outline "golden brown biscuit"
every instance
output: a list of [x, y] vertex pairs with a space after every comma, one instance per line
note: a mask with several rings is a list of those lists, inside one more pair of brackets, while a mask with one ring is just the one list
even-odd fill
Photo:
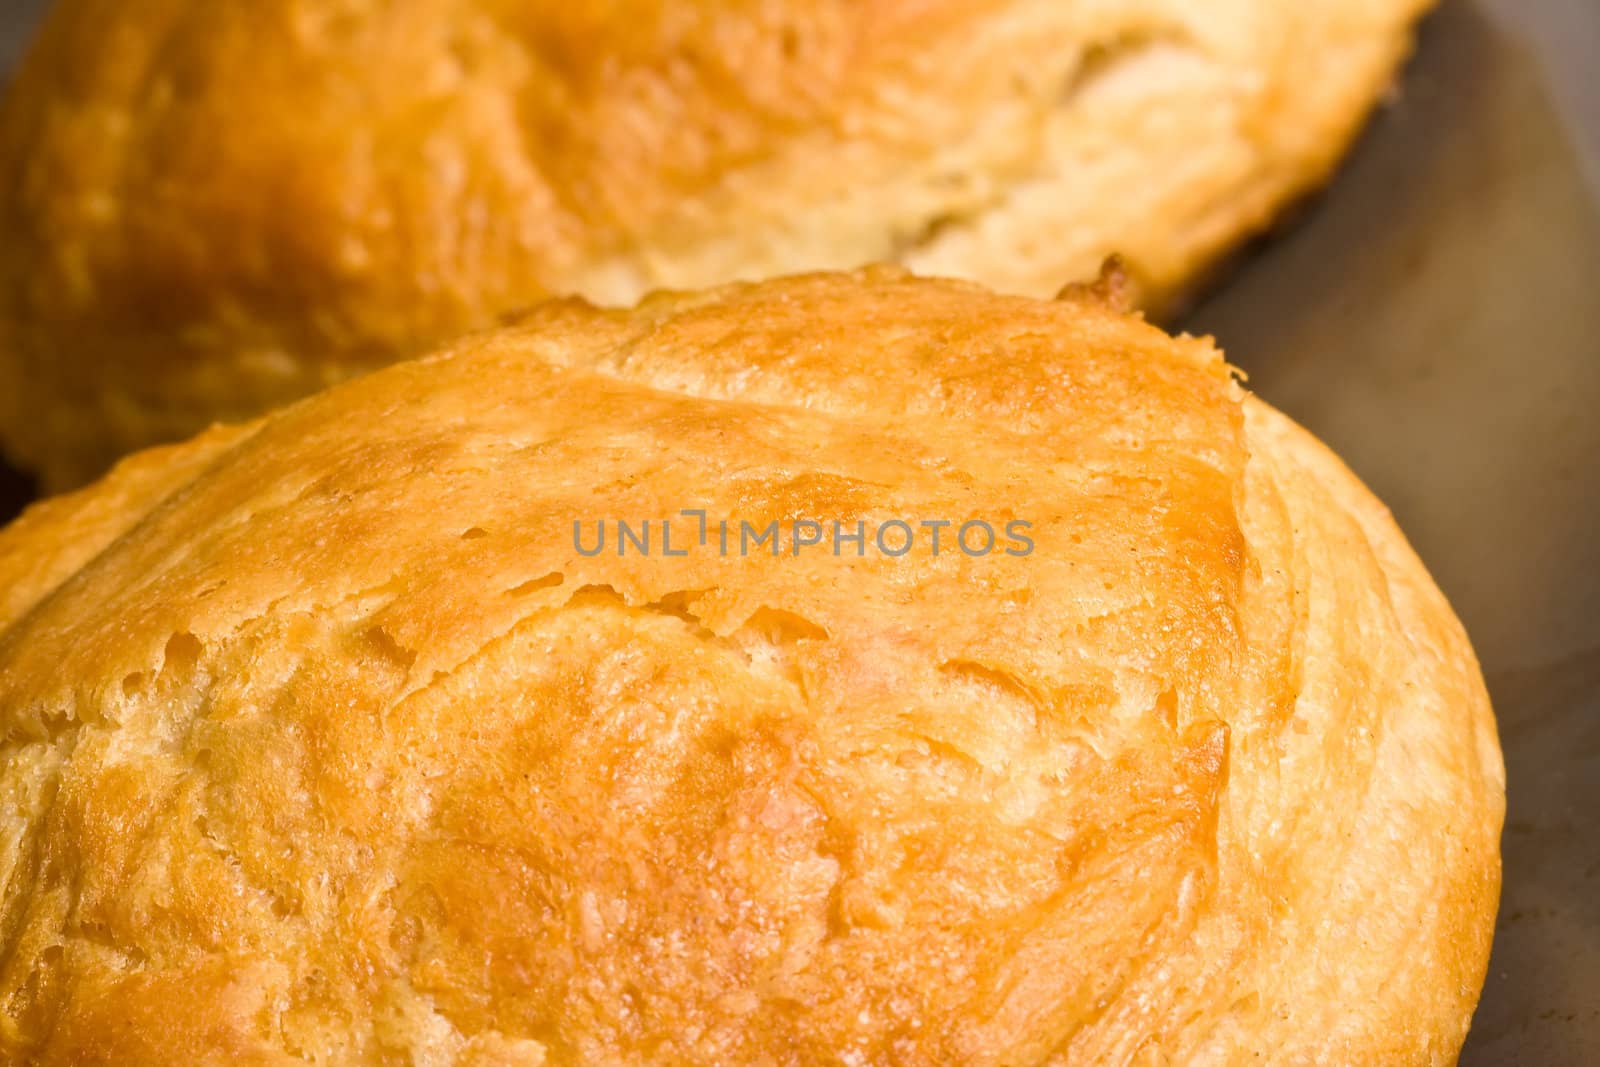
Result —
[[[1486, 692], [1462, 628], [1380, 504], [1317, 441], [1241, 390], [1209, 341], [1169, 337], [1083, 293], [1045, 303], [880, 270], [652, 298], [630, 312], [554, 302], [512, 326], [335, 389], [251, 424], [127, 461], [97, 486], [40, 506], [0, 535], [0, 698], [6, 753], [0, 781], [0, 1058], [39, 1064], [1350, 1064], [1449, 1064], [1462, 1042], [1484, 973], [1498, 893], [1503, 774]], [[718, 521], [779, 526], [778, 551], [721, 549]], [[618, 521], [653, 531], [650, 552], [613, 539]], [[937, 553], [924, 522], [952, 521]]]
[[215, 419], [240, 420], [364, 370], [418, 354], [546, 295], [576, 292], [602, 302], [630, 303], [646, 291], [895, 259], [921, 272], [972, 277], [1000, 289], [1046, 296], [1120, 251], [1148, 305], [1166, 302], [1224, 249], [1266, 225], [1286, 200], [1323, 180], [1409, 46], [1411, 23], [1428, 0], [1004, 0], [816, 0], [807, 3], [742, 0], [529, 3], [500, 0], [139, 0], [60, 0], [0, 114], [0, 442], [55, 489], [79, 483], [131, 448], [189, 435]]

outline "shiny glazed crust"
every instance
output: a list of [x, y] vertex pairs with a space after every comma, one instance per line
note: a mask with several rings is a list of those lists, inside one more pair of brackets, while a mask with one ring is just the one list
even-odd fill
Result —
[[126, 451], [253, 415], [362, 371], [422, 352], [552, 293], [629, 304], [646, 291], [886, 260], [1042, 297], [1121, 252], [1148, 308], [1169, 304], [1222, 251], [1267, 225], [1286, 201], [1321, 182], [1393, 75], [1425, 0], [809, 0], [637, 0], [628, 4], [491, 0], [139, 0], [61, 0], [0, 111], [0, 442], [55, 489], [82, 483]]
[[[1079, 289], [1048, 303], [881, 270], [651, 298], [629, 312], [558, 301], [434, 357], [375, 373], [255, 422], [127, 460], [97, 486], [38, 506], [0, 535], [0, 844], [0, 1059], [38, 1064], [1382, 1064], [1453, 1063], [1484, 975], [1498, 893], [1503, 777], [1491, 711], [1464, 631], [1382, 507], [1317, 441], [1241, 390], [1209, 341], [1170, 337]], [[801, 552], [583, 555], [571, 524], [661, 518], [691, 508], [746, 521], [1031, 521], [1032, 554]]]

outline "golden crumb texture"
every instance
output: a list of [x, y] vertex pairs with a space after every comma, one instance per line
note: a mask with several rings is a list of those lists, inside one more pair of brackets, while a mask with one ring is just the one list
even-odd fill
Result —
[[1167, 306], [1224, 250], [1268, 225], [1286, 202], [1323, 181], [1407, 51], [1424, 0], [574, 0], [554, 4], [506, 0], [59, 0], [0, 110], [0, 443], [55, 490], [82, 484], [124, 452], [251, 416], [355, 374], [419, 354], [553, 294], [627, 305], [646, 292], [885, 261], [1043, 298], [1120, 252], [1145, 307]]
[[[1242, 390], [1210, 341], [1168, 336], [1079, 289], [1048, 303], [884, 268], [649, 298], [626, 312], [560, 300], [433, 356], [363, 377], [253, 423], [127, 460], [96, 486], [37, 506], [0, 535], [0, 1059], [48, 1065], [747, 1065], [1452, 1064], [1484, 976], [1498, 894], [1504, 778], [1490, 707], [1467, 636], [1382, 506], [1315, 440]], [[866, 523], [868, 544], [726, 551], [686, 521], [670, 551], [596, 543], [599, 524], [653, 524], [688, 511], [748, 524]], [[871, 530], [936, 520], [1025, 524], [1032, 550], [944, 550], [879, 551]]]

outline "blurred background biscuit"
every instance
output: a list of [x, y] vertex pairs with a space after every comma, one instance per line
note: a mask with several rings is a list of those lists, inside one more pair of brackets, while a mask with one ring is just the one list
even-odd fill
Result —
[[1171, 0], [771, 2], [526, 3], [503, 0], [261, 0], [254, 2], [59, 0], [0, 109], [0, 442], [53, 489], [83, 481], [125, 450], [239, 418], [429, 347], [551, 293], [628, 303], [647, 290], [894, 259], [920, 272], [972, 277], [1004, 290], [1047, 296], [1118, 251], [1145, 306], [1168, 307], [1222, 251], [1269, 224], [1288, 200], [1323, 181], [1406, 52], [1423, 0]]

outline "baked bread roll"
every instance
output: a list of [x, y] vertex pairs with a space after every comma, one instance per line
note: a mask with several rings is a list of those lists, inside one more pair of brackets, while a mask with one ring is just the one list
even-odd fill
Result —
[[650, 298], [629, 312], [552, 302], [508, 327], [332, 390], [256, 422], [127, 460], [97, 486], [38, 506], [0, 535], [0, 700], [6, 740], [0, 819], [0, 1054], [35, 1064], [1236, 1064], [1453, 1063], [1484, 975], [1498, 893], [1503, 774], [1491, 712], [1467, 637], [1385, 510], [1318, 442], [1242, 390], [1210, 341], [1169, 337], [1081, 289], [1046, 303], [884, 269]]
[[1091, 0], [901, 3], [884, 0], [510, 3], [475, 0], [60, 1], [0, 114], [0, 441], [53, 489], [78, 484], [130, 448], [188, 436], [217, 419], [240, 420], [365, 370], [417, 354], [550, 294], [578, 293], [604, 303], [630, 303], [646, 291], [895, 259], [920, 272], [971, 277], [1003, 290], [1048, 296], [1119, 251], [1148, 305], [1165, 305], [1223, 250], [1266, 225], [1287, 200], [1322, 181], [1409, 47], [1411, 24], [1427, 0]]

